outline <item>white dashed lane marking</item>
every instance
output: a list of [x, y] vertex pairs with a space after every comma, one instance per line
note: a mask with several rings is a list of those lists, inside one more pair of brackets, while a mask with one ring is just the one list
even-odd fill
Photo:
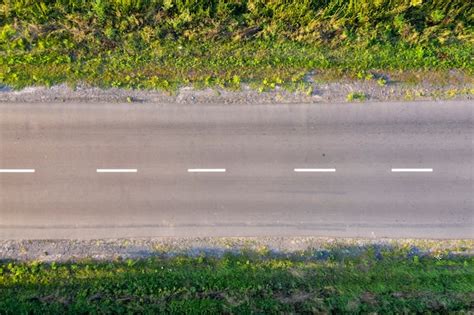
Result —
[[136, 169], [97, 169], [97, 173], [136, 173], [139, 171]]
[[[223, 168], [191, 168], [186, 170], [190, 173], [225, 173], [227, 169]], [[293, 172], [315, 172], [332, 173], [336, 172], [336, 168], [295, 168]], [[391, 172], [395, 173], [412, 172], [433, 172], [433, 168], [392, 168]], [[136, 173], [139, 171], [136, 169], [96, 169], [96, 173]], [[34, 173], [37, 171], [34, 169], [0, 169], [0, 173]]]
[[294, 172], [336, 172], [336, 169], [334, 168], [296, 168], [295, 167]]
[[35, 169], [0, 169], [0, 173], [35, 173]]
[[222, 173], [226, 172], [226, 169], [221, 168], [211, 169], [196, 168], [194, 169], [188, 169], [188, 172], [191, 173]]

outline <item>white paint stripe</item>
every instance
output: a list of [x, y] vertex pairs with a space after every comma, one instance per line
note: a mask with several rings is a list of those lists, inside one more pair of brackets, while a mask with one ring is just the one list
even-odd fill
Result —
[[192, 173], [193, 172], [209, 172], [214, 173], [218, 172], [221, 173], [226, 172], [226, 169], [188, 169], [188, 172]]
[[97, 173], [137, 173], [138, 170], [136, 169], [97, 169]]
[[35, 169], [0, 169], [0, 173], [35, 173]]
[[394, 172], [433, 172], [433, 169], [431, 168], [392, 168], [391, 171]]
[[334, 168], [296, 168], [295, 167], [294, 172], [336, 172], [336, 169]]

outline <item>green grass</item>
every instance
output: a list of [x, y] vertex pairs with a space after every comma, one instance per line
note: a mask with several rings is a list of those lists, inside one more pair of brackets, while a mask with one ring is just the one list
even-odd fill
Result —
[[157, 257], [144, 260], [133, 260], [109, 262], [31, 263], [9, 262], [0, 263], [0, 314], [95, 313], [123, 313], [127, 312], [154, 313], [314, 313], [322, 312], [347, 313], [362, 313], [375, 312], [384, 314], [434, 312], [449, 312], [473, 310], [474, 304], [474, 257], [433, 256], [425, 255], [412, 248], [394, 249], [370, 246], [363, 250], [357, 249], [357, 255], [347, 254], [351, 249], [306, 253], [299, 256], [277, 257], [266, 254], [251, 252], [236, 255], [226, 254], [222, 257], [181, 257], [169, 258]]
[[443, 75], [454, 69], [471, 77], [473, 72], [473, 9], [466, 0], [304, 0], [132, 0], [4, 0], [0, 6], [0, 83], [19, 88], [31, 85], [52, 85], [65, 82], [72, 86], [82, 84], [95, 86], [173, 90], [182, 85], [194, 85], [198, 87], [215, 86], [238, 89], [243, 82], [262, 90], [271, 89], [277, 85], [306, 90], [303, 78], [308, 71], [316, 71], [316, 77], [336, 79], [344, 77], [358, 77], [375, 72], [401, 76], [405, 73], [433, 72]]

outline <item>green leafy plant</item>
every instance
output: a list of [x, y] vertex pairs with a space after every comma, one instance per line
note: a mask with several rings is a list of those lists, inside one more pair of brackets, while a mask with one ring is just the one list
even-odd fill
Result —
[[346, 98], [348, 102], [357, 101], [364, 101], [367, 99], [367, 95], [365, 93], [361, 92], [350, 92], [347, 96]]
[[387, 83], [386, 79], [382, 78], [380, 78], [377, 80], [377, 84], [380, 86], [385, 86]]

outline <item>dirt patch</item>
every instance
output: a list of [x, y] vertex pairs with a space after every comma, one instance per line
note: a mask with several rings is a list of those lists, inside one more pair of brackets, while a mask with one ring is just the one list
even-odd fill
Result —
[[361, 295], [360, 299], [362, 302], [370, 305], [374, 306], [378, 304], [376, 297], [376, 295], [370, 292], [365, 292]]
[[284, 295], [280, 294], [278, 294], [274, 297], [282, 303], [287, 304], [293, 304], [302, 303], [313, 298], [314, 298], [314, 293], [306, 292], [297, 290], [297, 291], [292, 292], [289, 294]]

